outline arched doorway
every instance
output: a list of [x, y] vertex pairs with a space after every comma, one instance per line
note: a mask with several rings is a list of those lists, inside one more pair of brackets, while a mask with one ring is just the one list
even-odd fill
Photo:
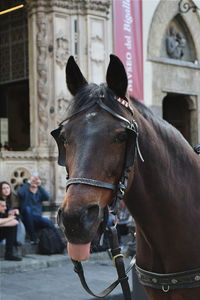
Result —
[[177, 94], [169, 93], [163, 100], [163, 118], [179, 130], [185, 138], [191, 145], [192, 143], [192, 117], [189, 96]]

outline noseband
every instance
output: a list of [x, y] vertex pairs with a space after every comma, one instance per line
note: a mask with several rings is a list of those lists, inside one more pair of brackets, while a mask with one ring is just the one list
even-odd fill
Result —
[[[101, 95], [95, 102], [82, 108], [80, 111], [74, 114], [63, 121], [60, 125], [62, 125], [66, 121], [70, 119], [79, 113], [90, 108], [96, 104], [104, 110], [106, 111], [114, 117], [126, 123], [126, 128], [132, 137], [131, 142], [131, 148], [133, 153], [130, 153], [129, 149], [127, 149], [124, 170], [117, 186], [113, 184], [101, 181], [88, 178], [67, 178], [66, 184], [66, 188], [73, 184], [83, 184], [103, 188], [111, 190], [116, 191], [116, 195], [115, 199], [112, 204], [111, 211], [116, 214], [118, 206], [117, 204], [119, 200], [123, 199], [128, 183], [128, 176], [135, 159], [136, 150], [140, 157], [143, 162], [143, 158], [140, 151], [138, 141], [138, 126], [135, 120], [133, 119], [130, 121], [117, 113], [101, 101], [106, 96]], [[115, 97], [115, 99], [127, 108], [128, 101], [124, 100], [122, 102], [121, 98]], [[134, 115], [130, 109], [131, 114]]]

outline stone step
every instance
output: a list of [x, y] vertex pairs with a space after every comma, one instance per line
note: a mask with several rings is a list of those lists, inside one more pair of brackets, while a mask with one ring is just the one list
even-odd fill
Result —
[[[14, 247], [14, 251], [17, 255], [18, 252], [18, 255], [23, 256], [27, 255], [28, 254], [37, 254], [38, 252], [38, 246], [36, 245], [31, 245], [29, 241], [26, 241], [24, 245], [18, 247]], [[0, 258], [3, 258], [4, 257], [5, 249], [5, 242], [1, 242], [0, 247]]]

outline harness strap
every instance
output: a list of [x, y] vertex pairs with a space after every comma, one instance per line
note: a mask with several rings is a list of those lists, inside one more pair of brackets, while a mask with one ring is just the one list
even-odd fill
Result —
[[182, 272], [163, 274], [147, 271], [135, 265], [136, 272], [139, 280], [142, 285], [157, 289], [161, 289], [163, 292], [167, 292], [171, 290], [177, 289], [181, 289], [190, 288], [200, 287], [200, 268]]
[[132, 299], [131, 295], [130, 286], [129, 287], [127, 272], [126, 274], [124, 263], [124, 258], [122, 254], [121, 253], [121, 249], [119, 246], [118, 236], [116, 226], [113, 226], [109, 228], [109, 232], [111, 251], [115, 264], [117, 270], [118, 276], [118, 278], [120, 282], [124, 297], [125, 300], [130, 300]]
[[133, 257], [127, 269], [125, 271], [124, 262], [124, 258], [120, 251], [118, 240], [116, 227], [114, 226], [109, 228], [109, 235], [111, 246], [111, 252], [114, 260], [118, 275], [118, 279], [115, 281], [108, 287], [101, 292], [97, 294], [91, 291], [85, 279], [83, 268], [81, 262], [80, 262], [73, 260], [72, 261], [74, 265], [74, 270], [78, 275], [82, 284], [83, 288], [91, 295], [97, 298], [103, 298], [112, 292], [113, 289], [120, 283], [121, 285], [124, 297], [125, 300], [132, 300], [130, 288], [129, 286], [127, 273], [132, 269], [132, 268], [135, 264], [135, 257]]
[[67, 187], [72, 184], [83, 184], [90, 185], [98, 187], [105, 188], [113, 190], [117, 189], [116, 188], [116, 186], [112, 184], [104, 182], [91, 179], [85, 178], [71, 178], [66, 181], [66, 187]]
[[131, 122], [127, 119], [117, 113], [110, 108], [106, 105], [105, 105], [100, 98], [99, 100], [98, 98], [97, 103], [100, 107], [108, 112], [116, 118], [121, 120], [122, 121], [126, 122], [127, 123], [129, 124], [127, 125], [131, 125]]

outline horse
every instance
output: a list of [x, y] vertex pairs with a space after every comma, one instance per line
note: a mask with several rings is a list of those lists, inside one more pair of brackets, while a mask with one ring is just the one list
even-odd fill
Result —
[[117, 211], [120, 195], [123, 199], [136, 224], [136, 238], [137, 242], [136, 257], [136, 269], [139, 279], [144, 286], [149, 300], [200, 300], [200, 294], [200, 161], [199, 157], [177, 129], [156, 115], [140, 101], [127, 97], [128, 78], [123, 64], [117, 56], [111, 54], [106, 76], [106, 83], [99, 85], [87, 82], [73, 57], [69, 57], [66, 67], [66, 80], [68, 88], [73, 97], [65, 119], [52, 133], [58, 145], [58, 163], [66, 168], [67, 176], [66, 191], [61, 207], [61, 217], [68, 242], [68, 255], [75, 260], [81, 261], [89, 259], [91, 242], [95, 239], [96, 235], [100, 235], [105, 227], [108, 206]]

